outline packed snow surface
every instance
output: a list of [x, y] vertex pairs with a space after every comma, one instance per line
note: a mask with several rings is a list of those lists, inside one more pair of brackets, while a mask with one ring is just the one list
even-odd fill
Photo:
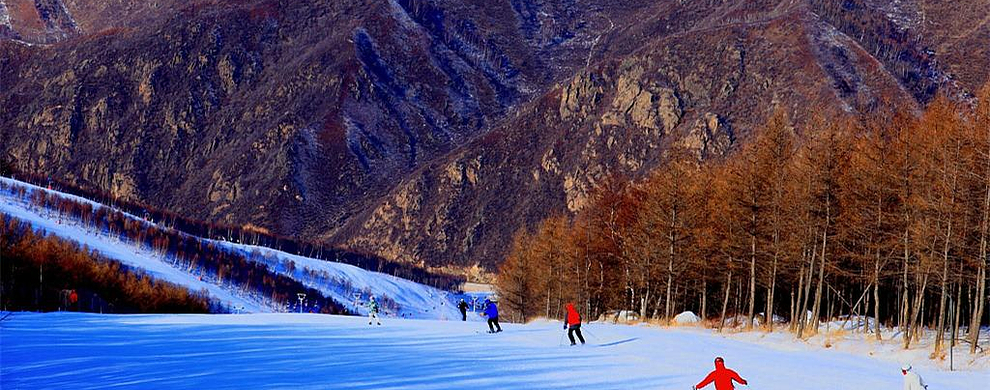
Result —
[[[14, 313], [0, 324], [0, 386], [4, 389], [104, 389], [111, 388], [200, 389], [205, 388], [384, 389], [689, 389], [708, 373], [716, 356], [724, 356], [727, 366], [736, 370], [757, 390], [834, 389], [900, 389], [902, 381], [898, 362], [832, 351], [792, 348], [735, 340], [697, 329], [588, 324], [583, 327], [588, 346], [565, 346], [560, 322], [538, 322], [525, 325], [503, 324], [504, 333], [486, 334], [479, 322], [391, 319], [382, 326], [369, 326], [364, 318], [303, 314], [188, 315], [108, 315], [69, 313]], [[946, 372], [920, 362], [911, 362], [934, 390], [984, 390], [990, 376], [987, 371]]]

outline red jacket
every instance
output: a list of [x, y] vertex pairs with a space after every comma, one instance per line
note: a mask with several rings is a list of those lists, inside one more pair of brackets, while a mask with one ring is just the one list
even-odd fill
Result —
[[734, 390], [733, 380], [741, 384], [747, 384], [747, 382], [743, 379], [733, 370], [725, 368], [723, 361], [717, 360], [715, 363], [716, 369], [706, 376], [704, 380], [703, 380], [695, 386], [698, 390], [713, 382], [715, 383], [716, 390]]
[[581, 325], [581, 318], [579, 314], [572, 303], [568, 303], [566, 306], [567, 313], [566, 318], [567, 325]]

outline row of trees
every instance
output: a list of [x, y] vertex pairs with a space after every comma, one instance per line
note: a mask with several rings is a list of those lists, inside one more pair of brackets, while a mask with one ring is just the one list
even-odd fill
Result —
[[[30, 310], [49, 311], [60, 310], [99, 311], [125, 313], [133, 312], [148, 313], [203, 313], [223, 311], [222, 307], [211, 305], [205, 292], [191, 292], [182, 287], [153, 279], [144, 274], [75, 244], [55, 237], [36, 233], [28, 224], [0, 213], [0, 297], [4, 310]], [[69, 291], [74, 293], [70, 299]]]
[[322, 312], [336, 314], [346, 312], [342, 305], [317, 290], [307, 287], [295, 279], [272, 271], [264, 263], [250, 260], [244, 253], [227, 249], [215, 243], [172, 229], [165, 229], [111, 208], [98, 206], [50, 192], [37, 190], [30, 190], [23, 186], [2, 184], [0, 190], [10, 191], [19, 197], [28, 199], [30, 205], [40, 210], [47, 210], [55, 213], [59, 219], [77, 221], [89, 228], [153, 250], [174, 262], [174, 266], [184, 269], [188, 272], [215, 279], [215, 283], [235, 286], [246, 292], [255, 293], [276, 305], [284, 307], [296, 300], [296, 293], [306, 293], [311, 303], [320, 307]]
[[920, 115], [904, 112], [879, 112], [856, 119], [816, 116], [797, 127], [778, 111], [750, 141], [723, 161], [699, 161], [689, 153], [672, 152], [648, 178], [635, 182], [610, 177], [597, 187], [590, 205], [573, 217], [551, 217], [534, 229], [517, 232], [511, 253], [498, 271], [497, 286], [505, 309], [522, 321], [536, 316], [559, 317], [564, 302], [578, 302], [593, 317], [610, 310], [632, 310], [644, 318], [668, 320], [682, 310], [696, 311], [704, 318], [715, 315], [714, 327], [724, 327], [728, 318], [744, 317], [745, 327], [761, 326], [772, 332], [776, 317], [789, 322], [788, 328], [801, 337], [819, 331], [819, 322], [842, 313], [874, 317], [869, 330], [881, 339], [880, 324], [900, 327], [906, 349], [925, 325], [936, 331], [935, 353], [941, 353], [946, 332], [955, 342], [958, 329], [969, 328], [965, 339], [976, 352], [980, 325], [988, 323], [985, 307], [990, 217], [990, 86], [986, 87], [974, 108], [939, 97]]
[[50, 177], [24, 172], [14, 172], [12, 164], [1, 165], [0, 175], [14, 177], [20, 180], [96, 201], [102, 204], [109, 205], [111, 210], [124, 212], [194, 236], [216, 240], [266, 247], [297, 255], [354, 265], [363, 269], [384, 273], [443, 289], [456, 290], [464, 281], [463, 277], [426, 269], [415, 264], [391, 261], [372, 255], [352, 252], [321, 243], [304, 241], [279, 235], [254, 225], [236, 226], [201, 221], [183, 217], [173, 212], [133, 201], [121, 199], [108, 193], [97, 190], [81, 188]]

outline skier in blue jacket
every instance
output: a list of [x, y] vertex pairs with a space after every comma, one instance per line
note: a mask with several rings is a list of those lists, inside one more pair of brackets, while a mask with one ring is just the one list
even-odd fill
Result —
[[498, 309], [496, 303], [486, 298], [485, 305], [483, 315], [488, 317], [488, 325], [490, 329], [489, 333], [493, 333], [502, 332], [501, 328], [498, 321]]

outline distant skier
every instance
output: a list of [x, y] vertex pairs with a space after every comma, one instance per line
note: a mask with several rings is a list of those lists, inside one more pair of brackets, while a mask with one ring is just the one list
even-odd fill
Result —
[[565, 306], [567, 311], [564, 323], [564, 329], [568, 331], [568, 336], [570, 340], [571, 346], [577, 345], [576, 344], [574, 336], [576, 334], [582, 345], [585, 344], [585, 340], [582, 335], [581, 330], [581, 319], [580, 315], [575, 308], [573, 303], [569, 303]]
[[724, 359], [721, 357], [717, 357], [714, 362], [716, 368], [699, 383], [691, 389], [695, 390], [703, 388], [714, 381], [716, 390], [733, 390], [734, 388], [732, 381], [734, 381], [747, 386], [747, 381], [741, 378], [738, 373], [730, 369], [725, 368], [724, 363]]
[[920, 375], [912, 371], [912, 366], [909, 364], [905, 364], [902, 368], [902, 373], [904, 377], [904, 381], [903, 390], [927, 390], [927, 385], [921, 377]]
[[69, 297], [69, 307], [73, 309], [74, 310], [76, 310], [76, 304], [78, 301], [78, 296], [77, 291], [73, 289], [70, 294]]
[[484, 311], [482, 315], [487, 316], [488, 318], [487, 322], [490, 329], [490, 333], [495, 333], [502, 332], [501, 328], [498, 321], [498, 311], [496, 303], [488, 299], [484, 301], [485, 307]]
[[367, 305], [369, 312], [369, 325], [371, 325], [374, 320], [380, 327], [381, 323], [378, 314], [379, 310], [379, 306], [374, 296], [372, 295]]
[[460, 300], [457, 306], [462, 315], [462, 321], [466, 321], [467, 315], [468, 304], [466, 303], [464, 299], [460, 299]]

